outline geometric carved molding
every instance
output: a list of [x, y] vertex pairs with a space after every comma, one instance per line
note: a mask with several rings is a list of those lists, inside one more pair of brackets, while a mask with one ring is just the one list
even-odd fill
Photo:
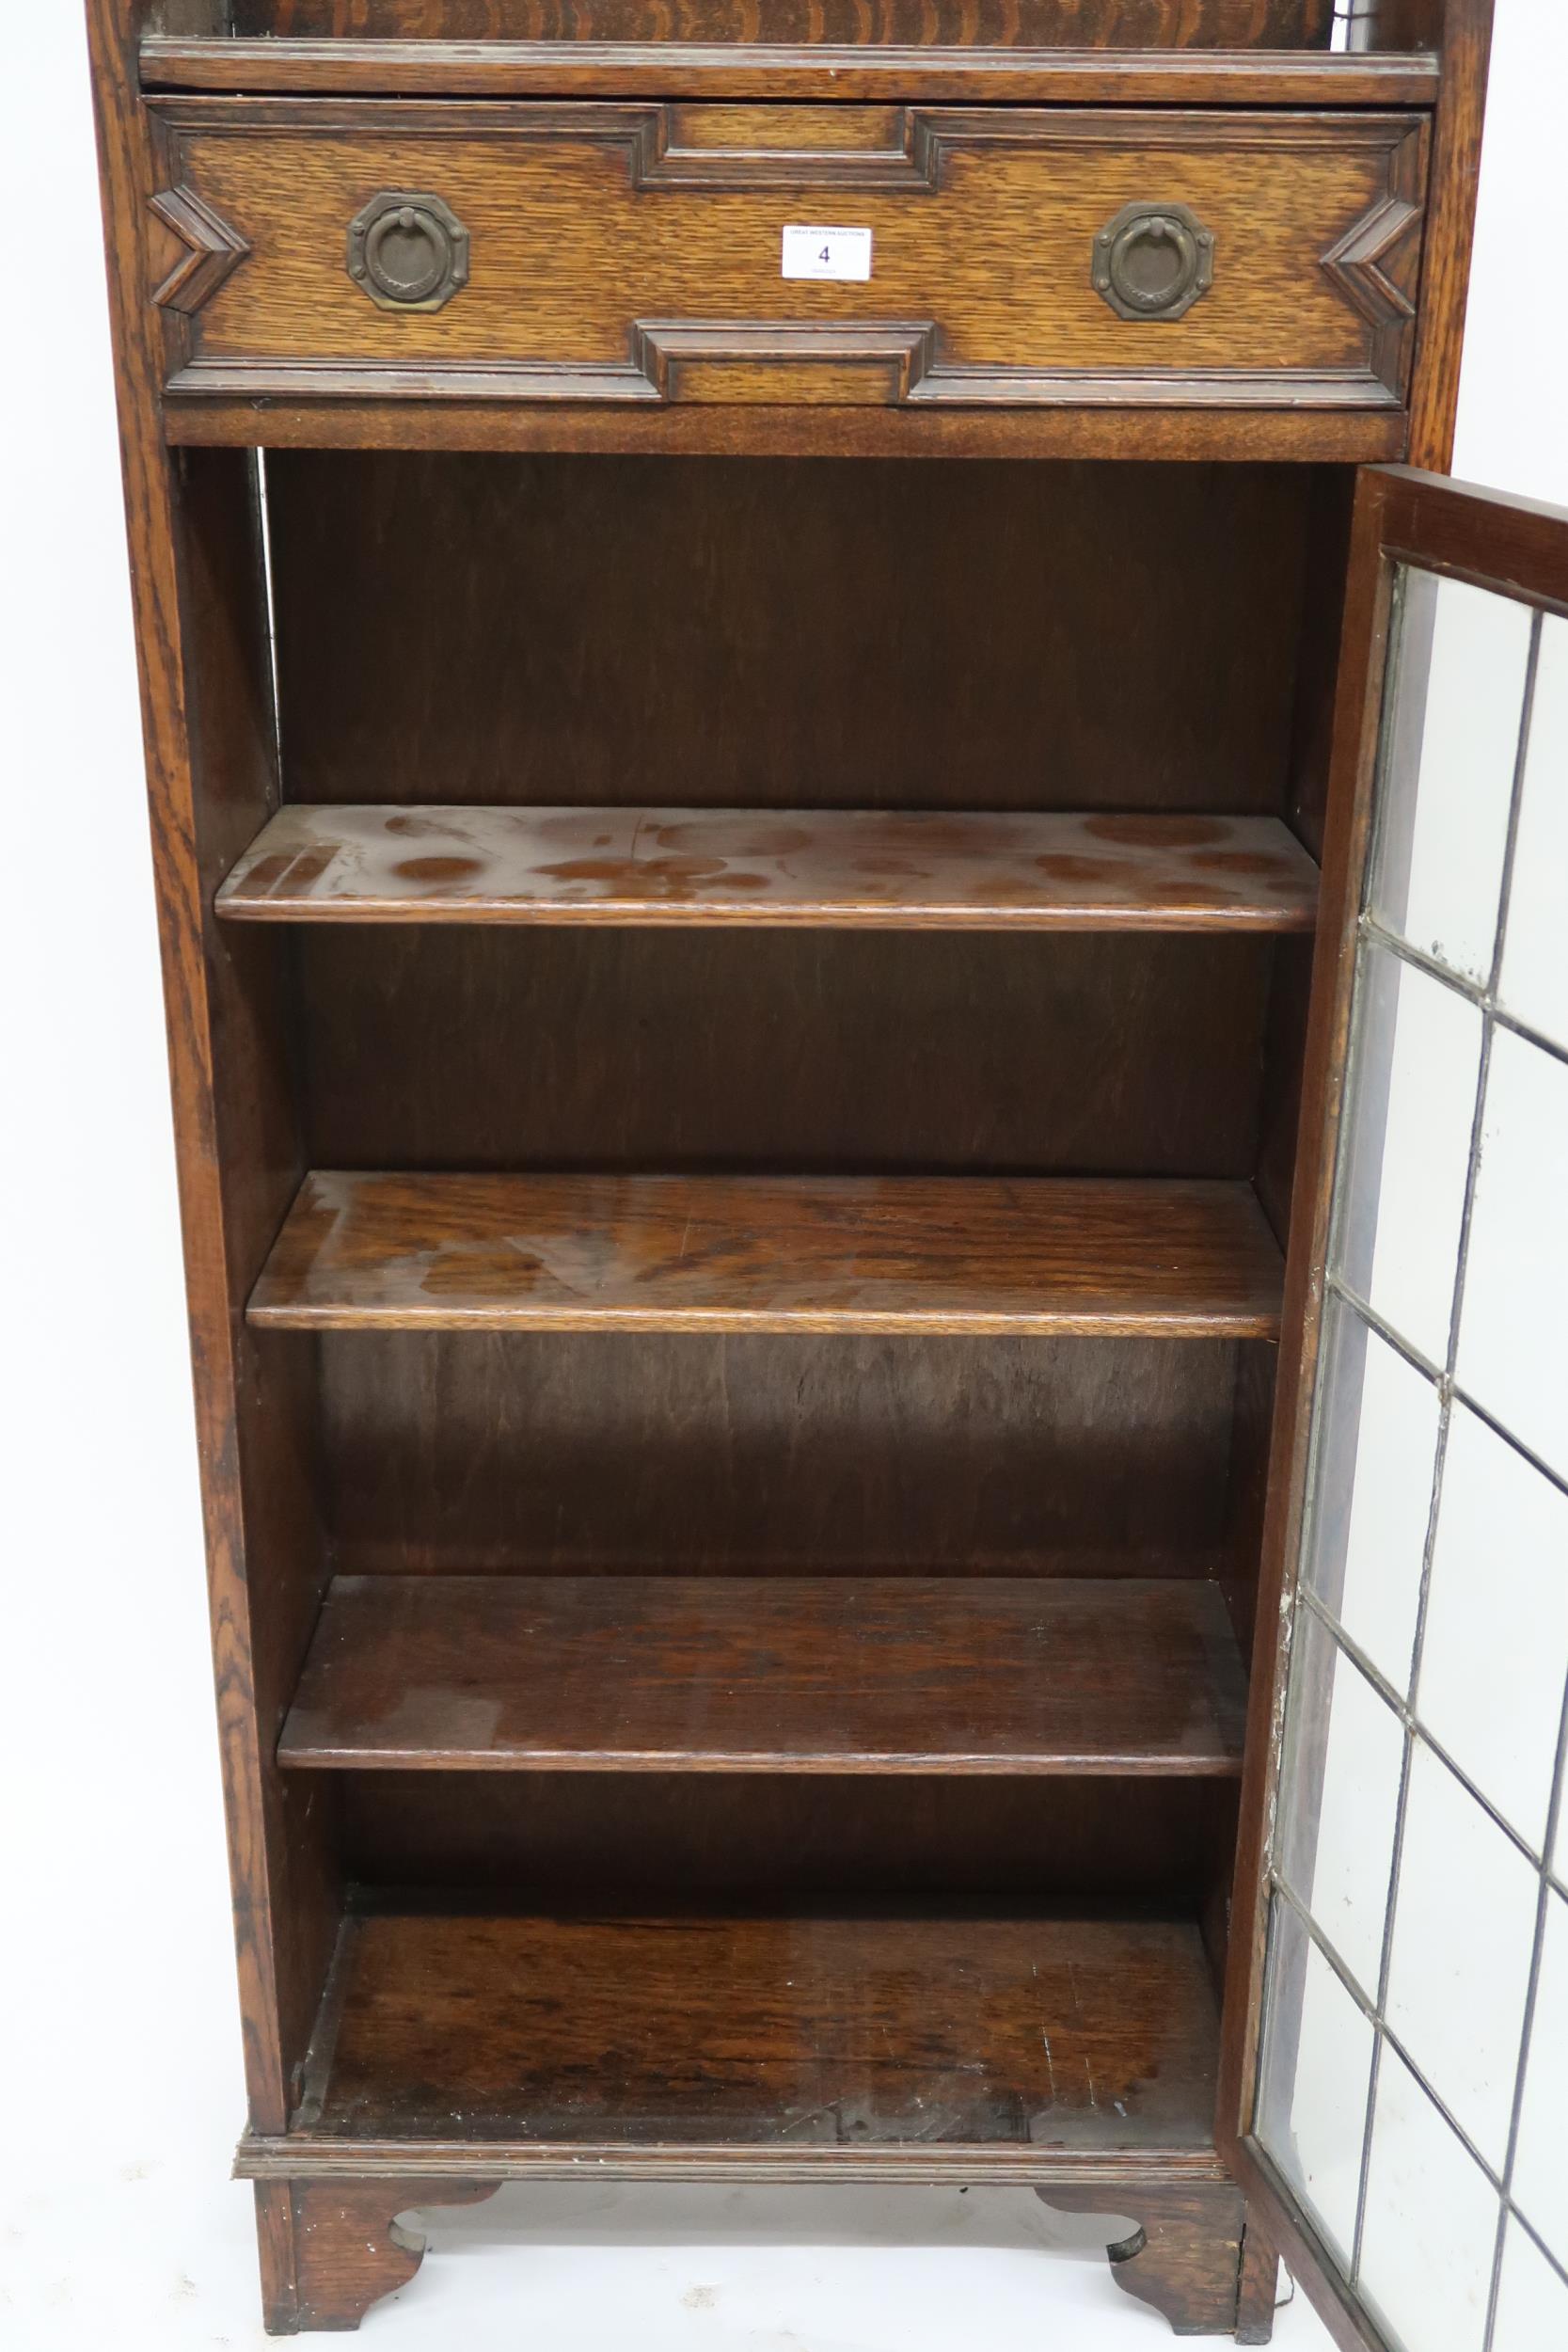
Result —
[[1397, 276], [1390, 265], [1423, 220], [1419, 170], [1412, 140], [1391, 154], [1388, 190], [1322, 259], [1321, 265], [1339, 294], [1373, 330], [1370, 357], [1373, 373], [1397, 394], [1402, 394], [1405, 359], [1417, 313], [1416, 292], [1419, 247], [1411, 249]]
[[[1245, 369], [1108, 371], [972, 363], [942, 357], [936, 323], [866, 320], [841, 333], [825, 333], [826, 323], [649, 319], [631, 323], [624, 358], [451, 362], [411, 382], [404, 366], [378, 360], [197, 358], [175, 369], [166, 388], [176, 400], [307, 401], [405, 398], [414, 389], [426, 400], [670, 405], [764, 397], [756, 372], [766, 370], [783, 405], [842, 404], [847, 396], [880, 405], [1247, 409], [1391, 410], [1400, 405], [1398, 354], [1384, 369]], [[734, 388], [723, 389], [718, 373], [729, 366], [741, 372]], [[860, 388], [852, 396], [844, 389], [844, 370], [853, 370]]]
[[1388, 277], [1382, 265], [1421, 218], [1421, 208], [1401, 198], [1389, 195], [1370, 212], [1322, 259], [1322, 265], [1341, 293], [1376, 329], [1393, 324], [1402, 326], [1417, 314], [1413, 298]]
[[[874, 321], [745, 322], [682, 320], [641, 320], [633, 326], [630, 366], [659, 401], [686, 398], [689, 370], [727, 367], [779, 372], [775, 399], [810, 399], [810, 372], [822, 367], [867, 371], [866, 396], [894, 405], [906, 399], [931, 369], [936, 333], [932, 324]], [[807, 372], [791, 389], [784, 375], [802, 370]]]
[[876, 135], [891, 137], [891, 145], [816, 150], [757, 148], [684, 143], [677, 134], [683, 127], [689, 138], [706, 123], [705, 117], [660, 103], [646, 107], [631, 130], [628, 158], [629, 183], [634, 190], [748, 190], [770, 188], [875, 191], [911, 195], [937, 194], [942, 161], [941, 143], [925, 113], [903, 107]]
[[189, 249], [152, 296], [156, 305], [187, 317], [196, 314], [252, 251], [247, 243], [196, 192], [184, 185], [156, 194], [151, 199], [151, 210]]
[[[192, 188], [201, 178], [202, 141], [238, 135], [238, 155], [254, 173], [264, 161], [252, 137], [362, 130], [357, 116], [287, 99], [271, 103], [266, 122], [237, 124], [216, 99], [150, 98], [172, 193], [158, 199], [159, 214], [192, 250], [161, 295], [186, 317], [187, 349], [172, 353], [166, 388], [175, 400], [390, 400], [811, 405], [1391, 409], [1402, 405], [1413, 335], [1429, 131], [1392, 118], [1175, 117], [1161, 140], [1203, 153], [1300, 151], [1311, 188], [1328, 157], [1367, 156], [1367, 211], [1345, 231], [1323, 225], [1334, 243], [1322, 266], [1358, 326], [1353, 353], [1339, 348], [1314, 365], [1260, 364], [1237, 328], [1233, 364], [1077, 364], [1045, 348], [1025, 363], [955, 357], [926, 285], [907, 309], [895, 294], [879, 319], [671, 317], [657, 300], [663, 208], [683, 202], [682, 192], [818, 194], [819, 204], [863, 187], [922, 204], [941, 203], [958, 156], [995, 147], [1078, 164], [1136, 142], [1120, 109], [922, 106], [865, 110], [853, 127], [866, 145], [812, 148], [815, 124], [784, 119], [768, 147], [728, 109], [644, 101], [593, 104], [533, 101], [492, 123], [493, 109], [379, 102], [374, 134], [461, 142], [493, 137], [507, 153], [560, 141], [616, 152], [649, 229], [647, 310], [626, 320], [624, 342], [593, 357], [510, 356], [495, 354], [398, 352], [388, 342], [325, 358], [288, 348], [292, 324], [258, 294], [262, 333], [281, 348], [211, 350], [194, 311], [245, 258], [243, 240]], [[1290, 268], [1313, 263], [1294, 256], [1264, 275], [1269, 303], [1286, 298]]]

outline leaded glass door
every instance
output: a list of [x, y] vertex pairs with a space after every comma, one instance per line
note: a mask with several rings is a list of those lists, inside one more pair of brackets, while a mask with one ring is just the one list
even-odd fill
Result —
[[1277, 1629], [1277, 1672], [1256, 1709], [1229, 1999], [1232, 2157], [1341, 2340], [1406, 2352], [1537, 2352], [1568, 2344], [1568, 518], [1393, 469], [1365, 476], [1356, 506], [1320, 947], [1265, 1572], [1264, 1680]]

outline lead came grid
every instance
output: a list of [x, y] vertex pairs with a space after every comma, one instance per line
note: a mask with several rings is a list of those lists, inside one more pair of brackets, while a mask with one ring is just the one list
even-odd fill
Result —
[[1496, 594], [1409, 568], [1396, 581], [1395, 655], [1380, 760], [1377, 833], [1360, 927], [1277, 1815], [1272, 1838], [1268, 1985], [1256, 2129], [1347, 2280], [1401, 2352], [1531, 2352], [1568, 2340], [1568, 2169], [1560, 2147], [1568, 2101], [1568, 623]]

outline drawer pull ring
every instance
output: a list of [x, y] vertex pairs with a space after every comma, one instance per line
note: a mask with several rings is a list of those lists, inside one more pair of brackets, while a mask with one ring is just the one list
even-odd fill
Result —
[[1157, 205], [1142, 201], [1126, 206], [1096, 238], [1091, 275], [1094, 288], [1122, 319], [1167, 322], [1180, 318], [1212, 285], [1214, 238], [1188, 207], [1178, 203]]
[[468, 282], [469, 233], [463, 224], [438, 196], [383, 190], [358, 215], [349, 230], [347, 266], [350, 277], [379, 308], [436, 311]]

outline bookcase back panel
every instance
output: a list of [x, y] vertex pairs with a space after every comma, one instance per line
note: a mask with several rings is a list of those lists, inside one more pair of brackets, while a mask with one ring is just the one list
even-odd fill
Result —
[[485, 39], [515, 40], [851, 42], [982, 44], [994, 47], [1238, 46], [1326, 46], [1333, 0], [945, 0], [934, 10], [926, 0], [232, 0], [233, 30], [240, 36]]
[[1009, 1896], [1037, 1904], [1056, 1895], [1073, 1902], [1124, 1899], [1197, 1910], [1212, 1884], [1215, 1859], [1234, 1834], [1235, 1793], [1229, 1785], [1154, 1779], [882, 1779], [872, 1776], [558, 1773], [545, 1775], [377, 1772], [332, 1774], [345, 1869], [358, 1884], [490, 1894], [514, 1902], [656, 1899], [674, 1906], [718, 1899], [769, 1907], [838, 1895], [864, 1904], [903, 1895]]
[[1012, 938], [982, 934], [483, 930], [416, 927], [307, 929], [298, 939], [309, 1162], [322, 1168], [818, 1171], [1075, 1173], [1237, 1177], [1252, 1173], [1273, 947], [1268, 941], [1147, 935]]
[[[294, 800], [382, 803], [1036, 807], [1282, 814], [1292, 791], [1302, 598], [1321, 485], [1288, 469], [842, 465], [315, 453], [268, 459], [286, 788]], [[1278, 943], [1247, 937], [516, 930], [417, 925], [301, 929], [277, 948], [294, 959], [307, 1159], [347, 1168], [1252, 1176], [1260, 1148]], [[323, 1334], [324, 1478], [341, 1572], [1225, 1573], [1236, 1549], [1237, 1349], [1226, 1343]]]
[[1237, 1346], [1213, 1341], [704, 1336], [323, 1333], [320, 1343], [325, 1473], [337, 1565], [343, 1572], [504, 1572], [1089, 1574], [1201, 1573], [1213, 1568], [1227, 1534]]
[[1301, 468], [576, 457], [273, 452], [267, 469], [287, 798], [304, 802], [1164, 810], [1216, 814], [1285, 812], [1314, 473]]

